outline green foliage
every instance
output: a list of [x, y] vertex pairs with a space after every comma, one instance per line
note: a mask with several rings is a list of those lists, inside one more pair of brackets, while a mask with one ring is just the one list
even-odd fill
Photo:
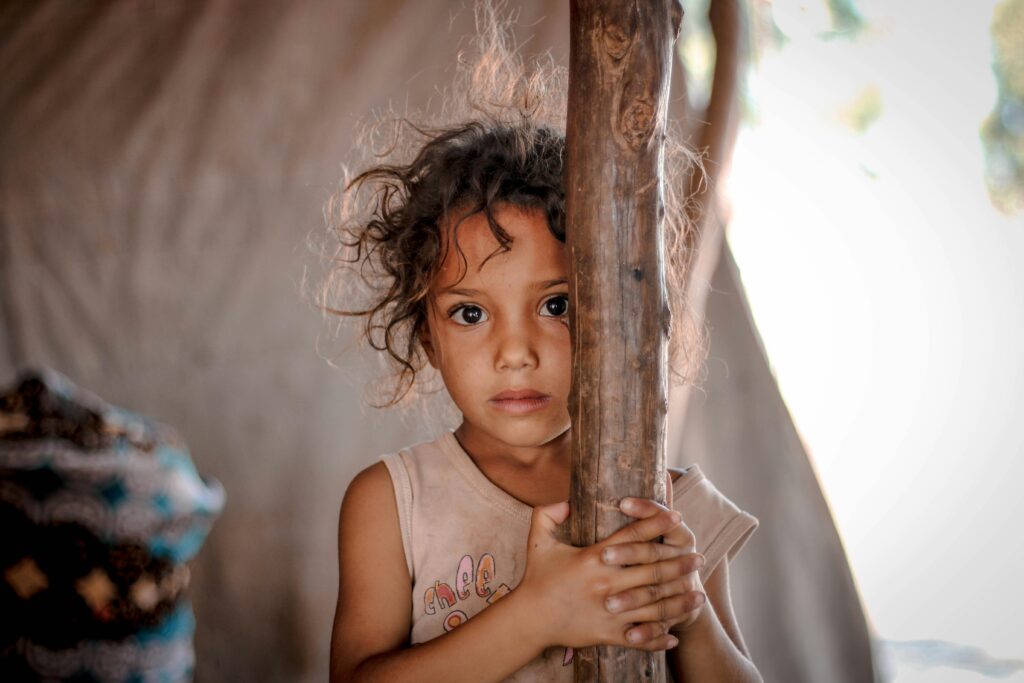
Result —
[[866, 23], [857, 8], [854, 0], [828, 0], [827, 3], [831, 18], [832, 26], [831, 30], [825, 33], [822, 37], [828, 39], [839, 37], [854, 38], [866, 27]]
[[857, 133], [864, 133], [881, 115], [883, 111], [883, 104], [881, 91], [876, 85], [868, 85], [863, 88], [851, 102], [840, 110], [839, 119], [843, 125]]

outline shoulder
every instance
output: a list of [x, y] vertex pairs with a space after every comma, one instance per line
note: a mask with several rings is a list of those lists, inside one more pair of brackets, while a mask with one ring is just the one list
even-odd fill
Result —
[[[382, 518], [394, 517], [397, 521], [397, 510], [391, 477], [384, 462], [378, 461], [360, 471], [352, 480], [346, 489], [341, 507], [341, 524], [348, 522], [355, 522], [384, 525]], [[387, 515], [391, 511], [394, 515]]]
[[[405, 566], [396, 496], [390, 473], [383, 461], [378, 461], [359, 472], [352, 480], [346, 490], [341, 506], [339, 521], [339, 560], [342, 570], [355, 571], [361, 559], [368, 551], [395, 560], [399, 569]], [[407, 571], [403, 571], [406, 579], [410, 578]], [[373, 546], [369, 549], [362, 546]]]
[[684, 522], [695, 535], [698, 551], [706, 556], [707, 561], [700, 571], [702, 580], [706, 580], [713, 572], [717, 564], [724, 559], [733, 560], [760, 524], [758, 519], [721, 492], [704, 474], [696, 463], [682, 471], [669, 469], [669, 474], [673, 477], [671, 503], [673, 508], [682, 513]]
[[366, 467], [354, 476], [345, 492], [345, 502], [352, 497], [357, 499], [364, 497], [366, 493], [379, 493], [381, 489], [390, 487], [391, 483], [387, 468], [383, 459], [378, 461]]
[[[396, 491], [390, 470], [382, 459], [366, 467], [354, 477], [347, 488], [342, 501], [339, 516], [339, 560], [342, 570], [356, 571], [355, 563], [360, 562], [367, 552], [384, 555], [401, 569], [406, 581], [411, 582], [406, 563]], [[373, 545], [368, 552], [364, 545]]]

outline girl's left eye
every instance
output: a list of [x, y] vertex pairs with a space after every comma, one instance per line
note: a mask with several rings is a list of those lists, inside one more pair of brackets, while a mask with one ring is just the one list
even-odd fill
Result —
[[540, 315], [547, 317], [562, 317], [566, 315], [568, 311], [568, 307], [569, 303], [567, 295], [556, 295], [546, 300], [542, 305]]

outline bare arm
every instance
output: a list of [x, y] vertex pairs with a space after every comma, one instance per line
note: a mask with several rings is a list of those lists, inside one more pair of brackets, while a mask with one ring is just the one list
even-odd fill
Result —
[[756, 667], [750, 660], [732, 609], [729, 587], [728, 560], [724, 558], [709, 578], [705, 587], [707, 602], [696, 622], [689, 627], [681, 637], [679, 645], [666, 653], [667, 663], [676, 681], [726, 681], [740, 683], [762, 683], [762, 678]]
[[350, 484], [342, 504], [339, 525], [339, 593], [331, 645], [331, 683], [383, 681], [501, 681], [542, 653], [544, 647], [530, 618], [528, 599], [514, 591], [449, 633], [413, 647], [408, 644], [411, 630], [411, 581], [406, 566], [393, 487], [384, 463], [377, 463], [362, 471]]

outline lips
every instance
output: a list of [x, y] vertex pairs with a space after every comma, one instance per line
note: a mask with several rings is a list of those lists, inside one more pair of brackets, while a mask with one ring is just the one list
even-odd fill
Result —
[[551, 396], [531, 389], [514, 389], [501, 392], [490, 399], [489, 403], [499, 411], [519, 415], [535, 412], [546, 408], [551, 401]]
[[511, 400], [545, 398], [549, 395], [530, 389], [515, 389], [503, 391], [491, 398], [492, 401]]

